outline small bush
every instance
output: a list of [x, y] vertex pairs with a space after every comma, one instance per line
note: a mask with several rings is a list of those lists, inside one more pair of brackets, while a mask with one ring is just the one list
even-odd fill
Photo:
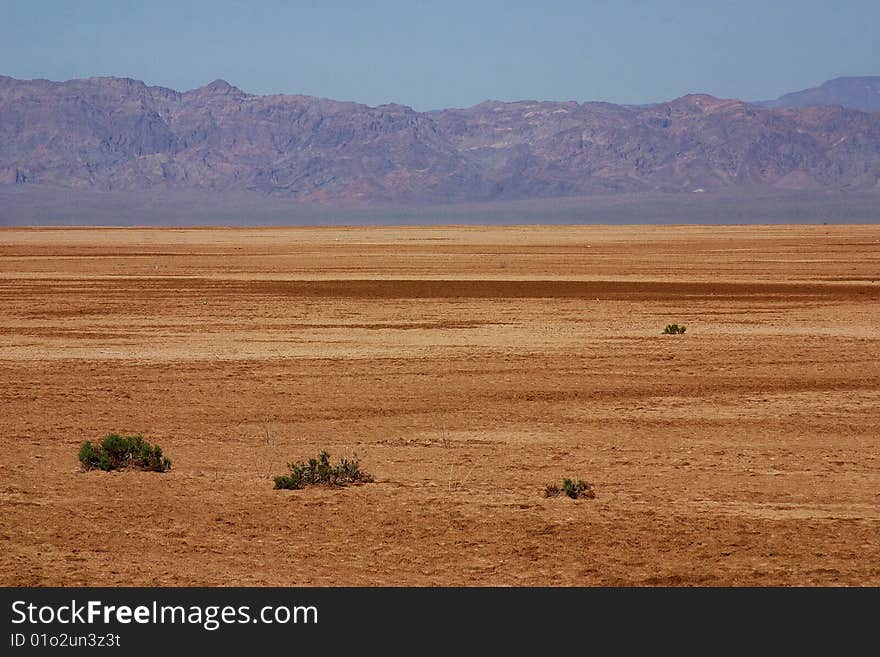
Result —
[[171, 468], [171, 461], [163, 455], [161, 447], [151, 445], [145, 441], [142, 436], [124, 436], [116, 434], [110, 434], [104, 438], [100, 444], [94, 444], [90, 441], [83, 442], [79, 452], [79, 459], [84, 470], [100, 469], [106, 471], [131, 468], [149, 471], [164, 472]]
[[545, 496], [549, 498], [554, 497], [558, 497], [563, 494], [573, 499], [586, 498], [591, 499], [596, 497], [592, 484], [581, 480], [574, 481], [567, 478], [563, 480], [561, 487], [555, 484], [548, 485], [545, 489]]
[[557, 484], [551, 484], [545, 487], [545, 497], [550, 498], [561, 496], [562, 490]]
[[341, 458], [335, 466], [330, 464], [330, 454], [326, 451], [322, 451], [317, 459], [313, 457], [307, 461], [301, 461], [294, 463], [289, 463], [290, 474], [274, 477], [275, 489], [301, 489], [309, 485], [323, 485], [333, 487], [343, 487], [350, 483], [358, 484], [374, 482], [372, 476], [360, 470], [359, 461], [355, 456], [350, 459]]
[[686, 330], [686, 326], [680, 326], [677, 324], [667, 324], [662, 333], [668, 335], [684, 334]]

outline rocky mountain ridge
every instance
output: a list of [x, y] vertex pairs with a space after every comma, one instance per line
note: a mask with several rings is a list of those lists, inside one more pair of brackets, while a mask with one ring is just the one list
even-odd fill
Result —
[[880, 114], [836, 106], [773, 108], [697, 94], [643, 108], [594, 102], [488, 101], [470, 108], [420, 112], [395, 103], [376, 107], [299, 95], [252, 95], [222, 80], [182, 93], [127, 78], [91, 78], [65, 82], [25, 81], [0, 76], [0, 183], [109, 191], [181, 189], [254, 192], [304, 202], [439, 203], [541, 198], [647, 191], [695, 193], [758, 186], [781, 189], [880, 190]]

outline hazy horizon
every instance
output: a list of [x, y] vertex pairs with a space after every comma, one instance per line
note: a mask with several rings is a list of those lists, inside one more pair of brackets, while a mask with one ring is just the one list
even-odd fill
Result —
[[847, 10], [817, 2], [779, 2], [769, 6], [750, 0], [711, 6], [698, 2], [555, 3], [550, 9], [517, 2], [449, 3], [429, 7], [390, 1], [366, 9], [359, 3], [342, 2], [330, 7], [317, 3], [174, 3], [162, 0], [140, 6], [109, 2], [44, 2], [37, 6], [5, 3], [6, 20], [0, 27], [0, 56], [6, 64], [0, 73], [21, 79], [63, 80], [99, 76], [133, 77], [149, 84], [185, 91], [221, 78], [251, 94], [302, 94], [375, 105], [398, 103], [421, 110], [471, 106], [486, 100], [571, 100], [639, 104], [659, 102], [694, 92], [753, 101], [770, 99], [841, 76], [871, 75], [880, 72], [880, 50], [874, 31], [880, 20], [880, 4], [859, 1], [847, 3]]

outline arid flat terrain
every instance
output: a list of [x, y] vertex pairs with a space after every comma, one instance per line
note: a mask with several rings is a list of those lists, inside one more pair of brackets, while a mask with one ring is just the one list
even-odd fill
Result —
[[[880, 226], [817, 226], [212, 229], [0, 229], [0, 585], [880, 585]], [[115, 432], [144, 434], [174, 461], [169, 473], [80, 472], [79, 444]], [[357, 453], [376, 483], [342, 489], [273, 490], [272, 476], [325, 448], [335, 457]], [[565, 476], [592, 481], [598, 496], [593, 500], [546, 499], [542, 490]], [[682, 336], [660, 335], [668, 322], [687, 325]]]

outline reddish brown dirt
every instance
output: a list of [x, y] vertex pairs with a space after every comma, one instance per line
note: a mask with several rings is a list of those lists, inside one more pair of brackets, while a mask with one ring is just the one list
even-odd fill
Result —
[[[875, 226], [655, 227], [612, 228], [438, 228], [410, 229], [0, 230], [0, 585], [654, 585], [880, 585], [880, 228]], [[175, 466], [167, 474], [79, 472], [78, 445], [112, 431], [141, 432], [164, 448]], [[377, 483], [339, 490], [274, 491], [271, 476], [325, 447], [337, 456], [356, 451]], [[543, 487], [566, 476], [590, 480], [598, 493], [595, 500], [545, 499]], [[688, 325], [685, 336], [662, 336], [662, 327], [671, 322]]]

